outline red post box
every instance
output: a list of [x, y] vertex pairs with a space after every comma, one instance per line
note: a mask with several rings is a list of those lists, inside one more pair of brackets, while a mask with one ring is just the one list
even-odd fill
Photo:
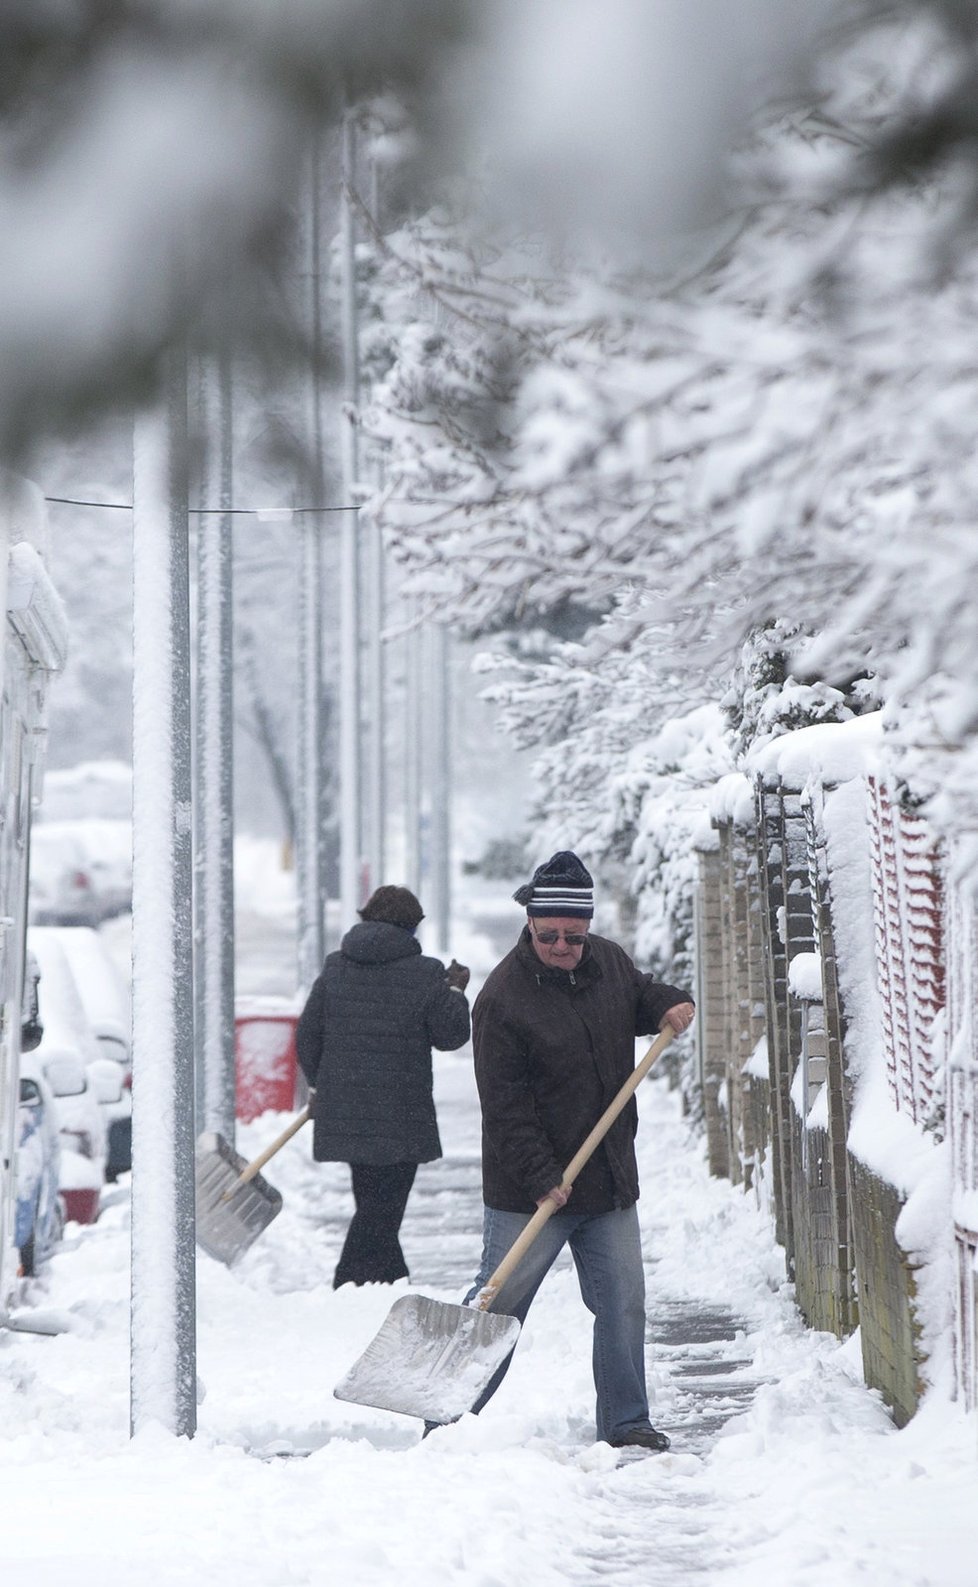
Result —
[[235, 1018], [236, 1116], [241, 1122], [249, 1122], [266, 1111], [291, 1112], [297, 1105], [298, 1072], [295, 1041], [298, 1013], [291, 1004], [266, 1001], [237, 1006]]

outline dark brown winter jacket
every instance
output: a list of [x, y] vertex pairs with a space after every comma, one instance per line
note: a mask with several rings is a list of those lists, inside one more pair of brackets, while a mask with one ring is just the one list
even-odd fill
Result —
[[[579, 966], [572, 972], [548, 968], [537, 957], [526, 927], [517, 944], [489, 976], [473, 1007], [473, 1038], [477, 1081], [483, 1112], [483, 1194], [486, 1205], [505, 1211], [534, 1212], [538, 1199], [560, 1182], [563, 1170], [635, 1066], [635, 1036], [657, 1032], [667, 1009], [691, 1000], [689, 994], [639, 971], [624, 950], [609, 940], [590, 933]], [[634, 1144], [638, 1113], [633, 1097], [575, 1182], [568, 1209], [595, 1213], [631, 1206], [640, 1194]]]

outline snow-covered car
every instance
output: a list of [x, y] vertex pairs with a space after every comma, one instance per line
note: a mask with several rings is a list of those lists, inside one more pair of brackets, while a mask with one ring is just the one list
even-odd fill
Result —
[[106, 1181], [106, 1128], [94, 1083], [76, 1056], [64, 1053], [44, 1061], [44, 1072], [54, 1093], [61, 1148], [59, 1183], [68, 1219], [81, 1223], [94, 1223], [99, 1215], [102, 1188]]
[[95, 925], [132, 908], [132, 768], [119, 760], [83, 760], [78, 766], [45, 773], [40, 805], [33, 814], [30, 895], [32, 918], [40, 925]]
[[39, 925], [95, 925], [131, 909], [132, 891], [132, 823], [93, 817], [75, 820], [37, 821], [31, 829], [29, 878], [29, 919]]
[[22, 1054], [20, 1062], [16, 1171], [15, 1243], [19, 1252], [21, 1271], [26, 1276], [32, 1276], [49, 1256], [61, 1237], [65, 1220], [65, 1208], [60, 1189], [60, 1140], [55, 1100], [41, 1065], [32, 1054]]
[[38, 990], [40, 970], [35, 954], [28, 950], [25, 956], [24, 983], [22, 1002], [20, 1038], [20, 1053], [24, 1055], [34, 1051], [39, 1044], [43, 1033], [43, 1028], [40, 1021]]
[[100, 1067], [101, 1083], [96, 1086], [107, 1122], [107, 1158], [106, 1177], [111, 1182], [131, 1168], [131, 1079], [132, 1073], [130, 996], [129, 989], [99, 934], [88, 927], [63, 927], [56, 934], [72, 972], [82, 1005], [104, 1061], [109, 1061], [110, 1068]]
[[37, 818], [45, 822], [94, 818], [130, 822], [132, 810], [132, 767], [126, 763], [112, 760], [84, 761], [70, 768], [46, 771], [43, 785], [43, 802]]
[[100, 1108], [105, 1126], [106, 1146], [105, 1179], [112, 1184], [122, 1172], [128, 1172], [132, 1165], [132, 1108], [131, 1091], [121, 1066], [112, 1058], [100, 1057], [87, 1066], [86, 1074]]
[[68, 960], [55, 929], [31, 927], [28, 933], [28, 946], [39, 966], [38, 999], [43, 1034], [34, 1054], [54, 1094], [61, 1146], [60, 1186], [68, 1218], [83, 1224], [96, 1221], [103, 1187], [106, 1178], [107, 1130], [105, 1115], [98, 1096], [104, 1085], [98, 1069], [91, 1067], [104, 1061], [85, 1012]]
[[46, 772], [41, 802], [33, 816], [31, 841], [29, 906], [31, 920], [39, 924], [80, 924], [92, 926], [132, 908], [132, 768], [119, 761], [87, 761], [70, 768]]

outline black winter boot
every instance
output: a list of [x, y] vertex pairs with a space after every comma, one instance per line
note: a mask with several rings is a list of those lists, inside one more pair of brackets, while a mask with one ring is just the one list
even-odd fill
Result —
[[629, 1429], [609, 1440], [612, 1447], [617, 1448], [635, 1447], [657, 1452], [665, 1452], [670, 1446], [670, 1439], [652, 1426]]

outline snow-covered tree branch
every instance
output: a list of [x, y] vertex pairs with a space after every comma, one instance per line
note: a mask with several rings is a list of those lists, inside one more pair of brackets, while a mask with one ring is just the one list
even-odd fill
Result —
[[[786, 721], [796, 721], [804, 686], [817, 719], [833, 689], [842, 701], [853, 679], [871, 673], [889, 711], [893, 752], [925, 792], [942, 788], [933, 813], [950, 826], [977, 821], [978, 646], [974, 614], [976, 486], [970, 418], [977, 395], [973, 344], [975, 264], [959, 251], [950, 270], [936, 240], [960, 224], [963, 177], [896, 183], [891, 155], [914, 101], [907, 78], [928, 89], [933, 138], [952, 83], [966, 80], [975, 42], [968, 28], [951, 39], [949, 7], [900, 8], [832, 40], [811, 87], [811, 107], [766, 117], [731, 162], [731, 206], [724, 226], [713, 228], [701, 268], [640, 268], [461, 222], [452, 212], [436, 211], [383, 243], [377, 277], [392, 359], [377, 381], [365, 425], [386, 450], [386, 488], [372, 505], [416, 589], [433, 609], [475, 632], [537, 621], [565, 601], [616, 613], [620, 639], [592, 657], [590, 641], [539, 662], [519, 661], [512, 682], [493, 691], [517, 740], [557, 744], [542, 765], [597, 800], [637, 732], [636, 718], [668, 719], [663, 682], [680, 673], [680, 706], [723, 697], [745, 640], [784, 619], [795, 627], [786, 674], [797, 679]], [[961, 154], [961, 122], [945, 122], [945, 150]], [[627, 675], [642, 703], [620, 706], [621, 674]], [[643, 610], [638, 648], [634, 603]]]

